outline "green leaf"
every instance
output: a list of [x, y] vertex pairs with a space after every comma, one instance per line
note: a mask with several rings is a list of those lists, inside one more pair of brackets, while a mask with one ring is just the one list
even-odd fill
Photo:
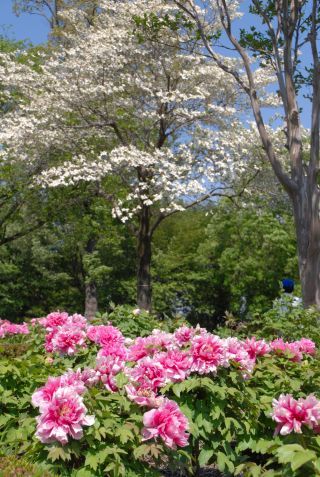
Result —
[[64, 461], [68, 461], [72, 459], [71, 458], [70, 453], [63, 449], [64, 448], [54, 446], [54, 447], [51, 448], [48, 453], [48, 458], [53, 462], [60, 459]]
[[313, 451], [305, 449], [306, 450], [296, 452], [291, 462], [291, 467], [293, 471], [297, 470], [299, 468], [307, 462], [311, 460], [316, 459], [316, 455]]
[[284, 445], [280, 447], [277, 451], [278, 458], [280, 463], [290, 463], [292, 460], [296, 452], [304, 452], [304, 448], [301, 445], [297, 444], [287, 444], [289, 445]]
[[200, 452], [198, 460], [201, 467], [202, 466], [206, 465], [212, 456], [213, 454], [213, 450], [204, 449], [204, 447]]
[[217, 455], [217, 463], [218, 467], [221, 472], [226, 471], [224, 470], [228, 469], [230, 473], [234, 471], [234, 466], [230, 459], [223, 453], [222, 452], [218, 452]]

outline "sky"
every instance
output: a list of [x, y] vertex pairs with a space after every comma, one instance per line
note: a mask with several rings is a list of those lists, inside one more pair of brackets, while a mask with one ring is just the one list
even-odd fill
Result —
[[[19, 18], [12, 12], [13, 0], [0, 0], [0, 24], [1, 28], [0, 33], [4, 33], [11, 38], [17, 40], [28, 40], [35, 44], [45, 42], [47, 39], [49, 28], [48, 22], [42, 17], [38, 15], [22, 14]], [[301, 116], [302, 124], [306, 127], [310, 127], [310, 102], [301, 97], [299, 102], [303, 109]], [[248, 13], [249, 0], [244, 0], [242, 4], [242, 9], [245, 13], [243, 18], [239, 22], [239, 28], [244, 19], [245, 21], [245, 27], [255, 23], [256, 18], [249, 14]], [[273, 116], [274, 111], [265, 109], [264, 114], [267, 121]], [[311, 58], [303, 51], [303, 55], [306, 61]]]
[[49, 28], [47, 21], [42, 17], [37, 15], [23, 14], [19, 17], [18, 17], [12, 12], [13, 0], [0, 0], [0, 22], [2, 33], [5, 32], [10, 38], [18, 40], [28, 40], [36, 44], [46, 41]]

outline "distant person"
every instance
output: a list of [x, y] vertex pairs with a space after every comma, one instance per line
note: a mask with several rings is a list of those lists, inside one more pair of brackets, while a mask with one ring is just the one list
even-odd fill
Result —
[[284, 292], [287, 293], [292, 293], [294, 290], [294, 280], [287, 278], [286, 278], [282, 280], [282, 284]]
[[292, 306], [294, 308], [302, 306], [302, 299], [299, 297], [293, 295], [295, 285], [294, 280], [289, 278], [282, 279], [282, 285], [283, 295], [279, 298], [274, 301], [273, 308], [278, 308], [279, 311], [285, 313], [289, 311]]

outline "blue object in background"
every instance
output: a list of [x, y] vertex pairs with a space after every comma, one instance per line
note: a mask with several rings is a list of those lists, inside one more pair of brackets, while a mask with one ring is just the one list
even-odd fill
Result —
[[287, 278], [282, 280], [283, 289], [285, 293], [292, 293], [294, 289], [294, 280]]

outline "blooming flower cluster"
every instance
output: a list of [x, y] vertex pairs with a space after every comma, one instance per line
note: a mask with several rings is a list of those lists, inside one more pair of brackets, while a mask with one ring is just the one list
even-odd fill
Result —
[[[292, 361], [301, 361], [304, 355], [312, 355], [316, 352], [314, 342], [305, 338], [291, 343], [278, 339], [268, 343], [264, 340], [253, 337], [242, 340], [234, 337], [221, 338], [198, 326], [194, 328], [182, 326], [173, 333], [155, 330], [148, 337], [138, 337], [134, 340], [126, 339], [119, 329], [110, 324], [95, 326], [89, 325], [81, 315], [70, 315], [57, 311], [38, 321], [47, 331], [45, 347], [48, 352], [56, 351], [67, 354], [73, 354], [78, 349], [86, 345], [85, 340], [95, 343], [99, 348], [94, 368], [74, 373], [70, 371], [59, 378], [50, 378], [45, 386], [34, 393], [32, 403], [40, 408], [41, 414], [38, 418], [37, 436], [43, 442], [50, 442], [55, 439], [64, 444], [68, 441], [68, 435], [78, 439], [82, 434], [82, 426], [88, 424], [93, 419], [87, 417], [82, 396], [88, 386], [100, 385], [110, 392], [118, 391], [116, 376], [121, 372], [126, 376], [127, 383], [124, 387], [127, 397], [141, 407], [150, 408], [144, 412], [142, 436], [144, 440], [152, 438], [161, 438], [168, 447], [187, 446], [188, 432], [188, 421], [175, 403], [159, 392], [166, 384], [184, 381], [193, 373], [201, 375], [215, 375], [219, 369], [231, 367], [236, 368], [244, 379], [248, 379], [253, 372], [256, 362], [261, 356], [273, 354], [282, 356]], [[273, 417], [279, 424], [278, 428], [282, 434], [291, 432], [288, 422], [292, 422], [292, 429], [300, 429], [302, 424], [315, 427], [318, 423], [318, 403], [313, 396], [304, 400], [294, 401], [292, 397], [281, 396], [279, 401], [275, 401]]]
[[278, 424], [275, 431], [275, 434], [287, 435], [292, 432], [301, 433], [301, 429], [302, 425], [306, 426], [316, 432], [320, 432], [320, 402], [314, 395], [310, 395], [305, 398], [294, 399], [290, 394], [282, 395], [277, 399], [279, 400], [273, 399], [273, 408], [272, 417]]
[[[70, 316], [65, 312], [53, 312], [46, 317], [38, 320], [38, 323], [46, 329], [47, 333], [45, 339], [45, 348], [47, 352], [57, 352], [61, 354], [73, 355], [78, 348], [86, 348], [86, 333], [85, 329], [87, 326], [87, 320], [82, 315], [76, 314]], [[32, 323], [37, 324], [36, 319]]]
[[304, 338], [298, 341], [290, 342], [284, 342], [282, 338], [272, 341], [270, 344], [271, 349], [276, 353], [280, 355], [287, 355], [291, 361], [301, 362], [304, 353], [311, 355], [315, 354], [315, 343], [311, 340]]
[[44, 443], [49, 443], [58, 441], [62, 444], [67, 444], [69, 436], [78, 440], [83, 436], [83, 431], [82, 426], [91, 426], [94, 422], [94, 416], [87, 415], [87, 410], [84, 404], [82, 395], [86, 390], [86, 386], [96, 382], [92, 374], [92, 370], [84, 370], [83, 372], [79, 371], [75, 373], [71, 371], [57, 378], [50, 377], [45, 385], [34, 393], [32, 397], [32, 404], [40, 409], [40, 414], [37, 418], [37, 428], [36, 435], [39, 440]]
[[29, 333], [28, 325], [26, 323], [20, 324], [14, 324], [7, 320], [1, 320], [0, 318], [0, 338], [2, 338], [8, 335], [27, 334]]

